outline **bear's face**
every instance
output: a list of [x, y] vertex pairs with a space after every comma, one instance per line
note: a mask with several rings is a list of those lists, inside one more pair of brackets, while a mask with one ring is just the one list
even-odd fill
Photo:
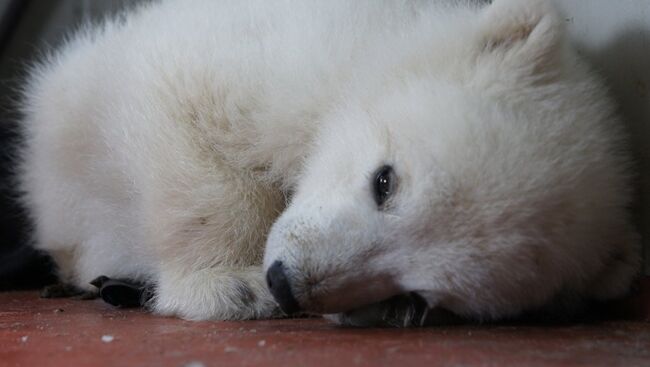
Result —
[[[351, 98], [325, 121], [289, 205], [273, 227], [267, 241], [265, 264], [272, 292], [281, 305], [317, 313], [345, 312], [407, 293], [417, 293], [431, 306], [441, 306], [460, 314], [489, 318], [518, 313], [522, 308], [541, 305], [556, 293], [565, 276], [563, 268], [579, 247], [562, 232], [574, 215], [571, 165], [559, 163], [571, 160], [568, 144], [557, 137], [572, 138], [557, 122], [565, 118], [560, 108], [549, 107], [548, 90], [560, 93], [569, 83], [561, 78], [568, 67], [578, 80], [587, 74], [565, 50], [559, 18], [544, 1], [500, 0], [477, 14], [475, 29], [465, 30], [447, 55], [431, 55], [433, 68], [418, 68], [389, 72], [378, 88]], [[598, 261], [585, 256], [584, 264]], [[571, 266], [583, 266], [572, 260]]]
[[[318, 138], [318, 145], [308, 161], [289, 206], [272, 228], [267, 244], [267, 269], [276, 261], [281, 261], [291, 284], [292, 292], [302, 308], [317, 312], [334, 312], [343, 311], [408, 291], [406, 283], [411, 271], [415, 273], [420, 266], [435, 267], [441, 246], [435, 245], [445, 237], [436, 227], [446, 227], [453, 184], [438, 162], [431, 137], [436, 127], [428, 119], [449, 103], [420, 88], [429, 82], [421, 85], [401, 88], [390, 95], [379, 97], [375, 104], [364, 109], [348, 106], [329, 118]], [[433, 279], [437, 274], [428, 273]]]
[[[315, 152], [308, 160], [290, 204], [272, 228], [266, 248], [266, 268], [281, 260], [293, 294], [302, 309], [322, 313], [342, 312], [404, 293], [416, 292], [433, 305], [443, 305], [459, 312], [477, 307], [467, 302], [498, 307], [499, 298], [511, 299], [520, 296], [522, 283], [535, 284], [546, 269], [540, 268], [536, 247], [524, 233], [533, 231], [538, 224], [523, 223], [534, 215], [528, 210], [534, 206], [541, 212], [552, 209], [539, 206], [540, 196], [523, 193], [544, 173], [522, 156], [536, 154], [520, 140], [530, 138], [525, 131], [518, 136], [502, 131], [508, 127], [503, 124], [513, 112], [506, 106], [498, 107], [493, 96], [481, 96], [458, 84], [414, 80], [397, 87], [363, 109], [351, 105], [332, 116], [319, 136]], [[510, 272], [520, 272], [513, 279]]]

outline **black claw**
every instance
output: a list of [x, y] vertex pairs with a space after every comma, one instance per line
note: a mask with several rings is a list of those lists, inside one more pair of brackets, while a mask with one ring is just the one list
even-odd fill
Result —
[[100, 287], [109, 279], [107, 276], [103, 276], [103, 275], [96, 278], [88, 283], [98, 288], [102, 288]]
[[112, 279], [105, 276], [99, 276], [90, 283], [99, 289], [99, 295], [105, 302], [117, 307], [122, 307], [127, 308], [144, 306], [153, 296], [153, 290], [142, 283], [134, 281], [128, 280]]

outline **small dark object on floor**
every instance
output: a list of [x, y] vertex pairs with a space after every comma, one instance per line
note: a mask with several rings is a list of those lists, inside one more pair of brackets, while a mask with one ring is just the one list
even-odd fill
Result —
[[89, 283], [99, 289], [99, 296], [107, 303], [117, 307], [129, 308], [136, 307], [143, 307], [153, 296], [153, 289], [142, 283], [124, 279], [112, 279], [106, 276], [100, 276]]

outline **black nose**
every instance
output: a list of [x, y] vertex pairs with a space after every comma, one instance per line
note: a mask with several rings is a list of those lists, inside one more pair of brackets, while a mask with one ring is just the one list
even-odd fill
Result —
[[293, 295], [289, 281], [285, 273], [284, 267], [282, 261], [275, 261], [268, 270], [266, 276], [267, 284], [271, 293], [283, 312], [289, 315], [296, 313], [300, 311], [300, 307]]

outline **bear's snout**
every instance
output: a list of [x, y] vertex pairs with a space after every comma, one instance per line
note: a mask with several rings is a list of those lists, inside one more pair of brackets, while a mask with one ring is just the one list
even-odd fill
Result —
[[266, 279], [268, 287], [275, 300], [279, 305], [282, 311], [288, 315], [296, 313], [301, 310], [299, 304], [293, 294], [289, 280], [285, 272], [285, 268], [282, 262], [276, 260], [267, 271], [266, 275]]

